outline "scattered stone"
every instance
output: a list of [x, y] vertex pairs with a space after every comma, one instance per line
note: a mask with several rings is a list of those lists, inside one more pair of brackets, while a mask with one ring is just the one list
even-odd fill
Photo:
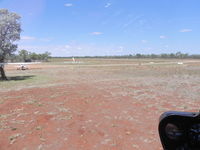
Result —
[[135, 148], [139, 148], [139, 146], [135, 144], [132, 144], [132, 147]]
[[42, 144], [38, 146], [37, 150], [42, 150], [43, 149], [43, 145]]
[[110, 139], [105, 139], [100, 143], [103, 145], [107, 144], [112, 140]]
[[130, 135], [131, 133], [132, 132], [128, 131], [127, 130], [126, 135]]

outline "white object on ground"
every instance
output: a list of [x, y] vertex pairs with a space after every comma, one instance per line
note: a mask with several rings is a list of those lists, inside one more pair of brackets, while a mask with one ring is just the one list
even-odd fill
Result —
[[181, 62], [176, 63], [179, 65], [183, 65], [185, 63]]

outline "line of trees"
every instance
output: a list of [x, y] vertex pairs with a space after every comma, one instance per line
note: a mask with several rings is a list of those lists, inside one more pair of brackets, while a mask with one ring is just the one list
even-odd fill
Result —
[[192, 54], [192, 55], [185, 53], [178, 52], [176, 53], [171, 53], [155, 54], [142, 54], [130, 55], [130, 57], [141, 58], [156, 58], [171, 59], [189, 59], [187, 58], [196, 59], [200, 59], [200, 55], [196, 54]]
[[30, 62], [43, 61], [47, 62], [50, 57], [51, 57], [51, 53], [50, 52], [46, 52], [44, 53], [38, 54], [34, 52], [30, 52], [26, 50], [21, 50], [17, 53], [19, 54], [14, 54], [7, 57], [7, 61], [8, 60], [12, 62]]
[[[155, 54], [139, 54], [141, 53], [135, 54], [124, 55], [108, 56], [91, 56], [75, 57], [78, 58], [133, 58], [138, 59], [142, 58], [153, 59], [200, 59], [200, 54], [190, 54], [178, 52], [176, 53], [171, 53]], [[67, 56], [66, 58], [68, 58]], [[70, 56], [69, 58], [71, 58]]]

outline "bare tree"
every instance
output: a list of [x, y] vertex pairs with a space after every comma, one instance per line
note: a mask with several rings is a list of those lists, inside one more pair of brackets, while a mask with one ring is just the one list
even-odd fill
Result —
[[6, 56], [8, 56], [12, 54], [13, 52], [17, 50], [17, 44], [14, 44], [15, 41], [20, 40], [21, 27], [20, 20], [21, 17], [18, 14], [10, 12], [6, 9], [0, 9], [0, 67], [1, 79], [6, 80], [7, 80], [7, 78], [5, 74], [4, 67], [5, 60]]

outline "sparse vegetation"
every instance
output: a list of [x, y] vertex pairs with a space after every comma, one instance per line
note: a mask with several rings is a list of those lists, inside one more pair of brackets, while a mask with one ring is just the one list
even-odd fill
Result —
[[[15, 149], [15, 147], [31, 149], [32, 148], [37, 149], [39, 143], [43, 143], [44, 148], [51, 149], [55, 149], [59, 143], [65, 147], [70, 147], [72, 142], [78, 139], [92, 139], [91, 148], [96, 141], [102, 149], [116, 146], [118, 142], [123, 143], [125, 138], [125, 143], [121, 145], [123, 149], [129, 145], [128, 149], [138, 148], [147, 150], [150, 142], [153, 145], [152, 150], [159, 147], [159, 142], [156, 132], [157, 121], [161, 113], [168, 110], [187, 111], [195, 112], [199, 110], [200, 84], [200, 60], [142, 59], [98, 59], [80, 58], [76, 60], [84, 63], [82, 64], [66, 64], [65, 61], [71, 61], [71, 59], [52, 59], [46, 63], [36, 64], [35, 69], [31, 69], [24, 72], [18, 71], [9, 64], [6, 69], [8, 77], [21, 76], [25, 74], [32, 77], [22, 80], [12, 80], [8, 82], [0, 82], [0, 95], [1, 93], [0, 104], [2, 109], [0, 109], [0, 137], [2, 140], [2, 149]], [[80, 143], [79, 150], [85, 143]], [[137, 140], [143, 144], [138, 146]], [[143, 135], [144, 130], [149, 131]], [[30, 141], [35, 141], [29, 145]], [[176, 62], [183, 62], [179, 64]]]

